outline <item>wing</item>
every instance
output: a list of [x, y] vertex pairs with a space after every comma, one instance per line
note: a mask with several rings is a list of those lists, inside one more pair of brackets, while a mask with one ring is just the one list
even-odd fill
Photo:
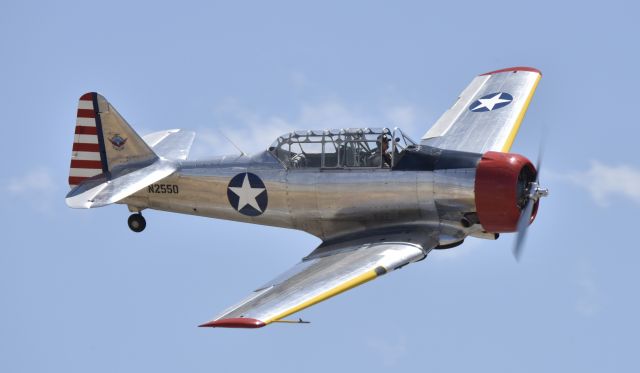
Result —
[[212, 320], [199, 326], [208, 327], [256, 328], [281, 320], [285, 317], [408, 264], [423, 259], [435, 245], [435, 239], [422, 244], [406, 242], [380, 242], [378, 237], [364, 240], [334, 243], [329, 245], [324, 244], [291, 269], [259, 288], [238, 304], [228, 309]]
[[478, 76], [467, 86], [453, 106], [443, 114], [435, 124], [422, 138], [422, 144], [445, 149], [482, 153], [490, 150], [495, 151], [508, 152], [511, 147], [542, 74], [539, 70], [528, 67], [514, 67], [491, 72]]

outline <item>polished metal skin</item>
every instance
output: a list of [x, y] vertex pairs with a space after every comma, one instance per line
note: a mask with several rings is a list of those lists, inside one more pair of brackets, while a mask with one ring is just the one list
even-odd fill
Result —
[[[179, 194], [154, 193], [145, 188], [120, 202], [129, 205], [132, 211], [141, 211], [147, 208], [273, 226], [303, 230], [324, 240], [339, 236], [390, 226], [401, 226], [409, 224], [431, 231], [435, 228], [439, 232], [438, 244], [445, 245], [462, 240], [473, 228], [464, 228], [460, 222], [464, 213], [475, 211], [473, 187], [476, 169], [437, 170], [432, 172], [400, 171], [389, 168], [377, 168], [361, 167], [325, 169], [319, 168], [287, 168], [268, 150], [252, 156], [236, 155], [226, 156], [206, 161], [186, 161], [176, 162], [177, 168], [174, 174], [157, 183], [178, 186]], [[268, 195], [268, 208], [259, 216], [243, 215], [233, 208], [227, 197], [227, 190], [231, 177], [248, 172], [256, 175], [264, 182]]]
[[[533, 68], [511, 68], [480, 75], [465, 89], [458, 100], [426, 134], [419, 145], [397, 128], [351, 128], [336, 130], [297, 131], [280, 136], [268, 149], [253, 155], [242, 154], [222, 156], [206, 160], [187, 160], [194, 133], [180, 130], [163, 131], [140, 137], [105, 99], [94, 91], [80, 97], [69, 179], [71, 189], [65, 202], [72, 208], [92, 208], [114, 203], [125, 204], [133, 214], [129, 219], [130, 228], [138, 233], [147, 225], [140, 212], [151, 209], [301, 230], [320, 238], [323, 243], [293, 268], [258, 288], [242, 301], [201, 326], [254, 328], [281, 321], [289, 315], [410, 263], [424, 259], [430, 250], [450, 248], [460, 244], [468, 235], [496, 240], [497, 232], [486, 232], [478, 218], [476, 204], [477, 170], [485, 151], [509, 151], [541, 74]], [[537, 184], [528, 183], [526, 191], [536, 203], [547, 192]]]
[[[205, 161], [177, 161], [177, 172], [157, 183], [177, 186], [180, 194], [158, 194], [144, 189], [121, 201], [133, 211], [141, 211], [146, 208], [303, 230], [322, 239], [325, 243], [295, 267], [255, 291], [237, 305], [225, 311], [203, 326], [256, 327], [274, 322], [322, 300], [405, 265], [425, 258], [431, 249], [461, 243], [468, 234], [483, 233], [479, 223], [465, 227], [462, 222], [464, 215], [475, 211], [474, 190], [475, 168], [445, 169], [430, 171], [405, 171], [387, 167], [298, 168], [286, 167], [271, 150], [251, 156], [231, 155]], [[263, 181], [268, 194], [268, 207], [258, 216], [244, 216], [230, 204], [227, 193], [230, 180], [237, 175], [249, 172]], [[378, 135], [389, 130], [383, 129], [373, 133]]]
[[495, 71], [479, 75], [465, 88], [456, 101], [422, 137], [423, 144], [446, 149], [483, 153], [490, 150], [508, 152], [511, 146], [531, 100], [542, 75], [539, 70], [527, 67], [515, 67]]
[[[218, 319], [229, 319], [245, 317], [249, 314], [252, 319], [260, 320], [265, 324], [279, 320], [308, 306], [310, 301], [317, 297], [328, 297], [324, 294], [336, 293], [348, 289], [351, 284], [357, 284], [365, 282], [392, 271], [405, 265], [425, 258], [427, 251], [420, 245], [401, 242], [383, 242], [366, 245], [343, 246], [343, 250], [322, 256], [310, 256], [287, 272], [257, 289], [248, 297], [215, 318]], [[349, 278], [350, 283], [345, 283], [344, 278]], [[301, 293], [299, 288], [306, 288], [305, 292]]]

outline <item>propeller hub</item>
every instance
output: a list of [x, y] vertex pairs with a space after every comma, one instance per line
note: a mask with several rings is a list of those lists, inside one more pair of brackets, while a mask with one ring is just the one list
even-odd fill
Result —
[[549, 193], [549, 189], [547, 188], [541, 187], [539, 183], [537, 182], [532, 182], [529, 184], [528, 191], [528, 198], [533, 200], [535, 201], [539, 201], [539, 199], [543, 197], [547, 197]]

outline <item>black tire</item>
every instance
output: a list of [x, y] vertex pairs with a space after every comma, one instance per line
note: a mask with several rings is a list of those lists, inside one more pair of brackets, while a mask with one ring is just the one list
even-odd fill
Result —
[[145, 229], [146, 225], [146, 221], [144, 217], [139, 213], [135, 213], [137, 214], [131, 214], [128, 219], [128, 225], [130, 229], [134, 232], [138, 233], [143, 231]]

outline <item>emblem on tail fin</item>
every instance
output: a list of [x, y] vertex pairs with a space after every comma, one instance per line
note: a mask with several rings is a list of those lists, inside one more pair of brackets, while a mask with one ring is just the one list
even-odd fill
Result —
[[123, 150], [125, 145], [127, 141], [127, 138], [124, 138], [117, 133], [115, 134], [109, 138], [109, 140], [113, 147], [113, 149], [118, 151]]

